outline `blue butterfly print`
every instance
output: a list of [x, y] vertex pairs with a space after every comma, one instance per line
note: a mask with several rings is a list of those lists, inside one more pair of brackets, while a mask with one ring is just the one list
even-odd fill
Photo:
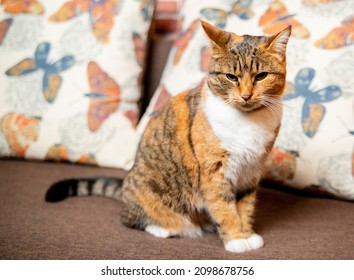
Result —
[[326, 102], [330, 102], [340, 97], [342, 93], [340, 88], [338, 86], [332, 85], [326, 87], [322, 89], [314, 91], [315, 90], [310, 89], [310, 85], [315, 75], [315, 70], [311, 68], [303, 68], [297, 73], [295, 80], [295, 85], [288, 83], [285, 92], [283, 99], [284, 101], [293, 99], [302, 96], [305, 100], [302, 109], [302, 117], [301, 121], [303, 130], [306, 136], [312, 139], [316, 133], [321, 122], [324, 117], [326, 112], [326, 108], [321, 104]]
[[34, 58], [27, 58], [21, 61], [17, 64], [9, 69], [5, 73], [6, 75], [11, 76], [18, 77], [30, 74], [40, 69], [44, 71], [43, 81], [42, 85], [43, 91], [44, 96], [47, 102], [52, 103], [56, 97], [62, 81], [62, 79], [59, 75], [59, 73], [64, 71], [73, 66], [75, 62], [74, 57], [70, 55], [65, 56], [53, 63], [48, 62], [48, 56], [50, 49], [50, 43], [45, 42], [38, 45], [35, 53]]
[[251, 18], [254, 14], [252, 10], [250, 8], [251, 5], [253, 0], [237, 0], [232, 6], [232, 7], [230, 11], [226, 11], [221, 9], [215, 8], [205, 8], [200, 11], [201, 15], [206, 19], [210, 21], [213, 21], [217, 28], [224, 29], [226, 25], [228, 16], [232, 14], [236, 15], [237, 16], [241, 19], [243, 20], [247, 20]]
[[143, 17], [144, 21], [151, 19], [153, 13], [153, 9], [152, 7], [154, 6], [152, 2], [154, 1], [152, 0], [137, 0], [142, 3], [140, 3], [140, 11]]

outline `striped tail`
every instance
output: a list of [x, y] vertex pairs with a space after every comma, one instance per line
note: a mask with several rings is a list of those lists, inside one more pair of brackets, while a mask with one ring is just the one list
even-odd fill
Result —
[[70, 196], [99, 196], [111, 198], [121, 200], [121, 194], [123, 179], [114, 178], [106, 177], [98, 177], [94, 178], [69, 179], [60, 181], [53, 184], [49, 189], [46, 194], [45, 200], [48, 202], [57, 202], [61, 201]]

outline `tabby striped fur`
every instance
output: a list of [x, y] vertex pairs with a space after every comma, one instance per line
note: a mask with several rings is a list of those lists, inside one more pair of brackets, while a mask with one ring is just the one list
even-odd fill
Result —
[[[158, 237], [181, 236], [200, 236], [204, 230], [217, 229], [226, 249], [233, 252], [242, 252], [263, 247], [263, 239], [252, 230], [256, 198], [256, 189], [261, 176], [264, 163], [273, 145], [279, 130], [282, 112], [281, 105], [281, 97], [285, 82], [285, 54], [286, 44], [290, 35], [290, 27], [271, 37], [239, 36], [233, 33], [222, 31], [202, 21], [203, 27], [213, 46], [213, 51], [208, 78], [202, 86], [182, 93], [176, 96], [151, 119], [141, 139], [133, 167], [125, 179], [121, 188], [110, 179], [85, 180], [69, 180], [57, 183], [48, 193], [51, 198], [55, 190], [62, 189], [65, 195], [96, 194], [119, 198], [123, 203], [121, 222], [129, 227], [144, 230]], [[83, 191], [85, 185], [90, 188], [90, 192]]]

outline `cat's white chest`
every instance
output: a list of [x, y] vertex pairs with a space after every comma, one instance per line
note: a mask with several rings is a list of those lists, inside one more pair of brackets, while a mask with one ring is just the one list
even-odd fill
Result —
[[261, 175], [261, 166], [265, 153], [266, 148], [275, 136], [275, 131], [280, 122], [280, 118], [276, 117], [267, 110], [262, 110], [248, 113], [242, 112], [234, 108], [227, 104], [220, 98], [215, 95], [208, 89], [206, 99], [203, 108], [205, 114], [213, 131], [220, 141], [223, 148], [228, 151], [229, 155], [227, 171], [225, 175], [230, 180], [238, 184], [246, 184]]

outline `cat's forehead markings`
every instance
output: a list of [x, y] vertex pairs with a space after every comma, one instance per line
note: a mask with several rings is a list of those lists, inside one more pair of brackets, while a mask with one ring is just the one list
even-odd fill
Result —
[[240, 45], [247, 46], [245, 45], [252, 47], [259, 46], [264, 40], [265, 39], [261, 36], [254, 36], [248, 35], [244, 35], [242, 36], [238, 36], [240, 39], [232, 41], [234, 42], [234, 46]]
[[259, 69], [259, 62], [257, 58], [256, 52], [257, 46], [250, 42], [246, 39], [246, 42], [245, 40], [239, 44], [233, 46], [229, 49], [230, 53], [234, 55], [234, 64], [233, 68], [235, 72], [239, 72], [242, 76], [245, 72], [257, 72]]
[[251, 44], [244, 40], [240, 43], [234, 45], [229, 49], [231, 53], [237, 56], [249, 56], [253, 51], [254, 46], [251, 45]]
[[256, 36], [244, 35], [240, 38], [244, 38], [238, 43], [233, 45], [229, 48], [229, 52], [234, 55], [238, 57], [239, 56], [246, 57], [254, 59], [255, 59], [259, 56], [257, 54], [264, 40], [264, 37], [260, 36]]

